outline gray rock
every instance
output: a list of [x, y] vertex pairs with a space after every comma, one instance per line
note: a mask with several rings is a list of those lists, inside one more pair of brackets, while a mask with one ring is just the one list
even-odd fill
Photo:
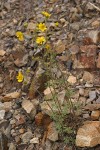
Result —
[[0, 120], [4, 119], [5, 114], [5, 110], [0, 110]]
[[32, 132], [27, 132], [22, 135], [22, 139], [23, 143], [28, 143], [33, 136]]
[[89, 91], [89, 98], [91, 101], [95, 99], [96, 97], [96, 91]]
[[100, 103], [100, 96], [96, 101], [96, 103]]

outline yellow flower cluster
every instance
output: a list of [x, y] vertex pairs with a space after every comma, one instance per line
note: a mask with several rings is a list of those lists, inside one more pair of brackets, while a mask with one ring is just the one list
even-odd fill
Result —
[[22, 32], [18, 31], [17, 33], [16, 31], [16, 35], [19, 40], [20, 41], [24, 41], [24, 36]]
[[38, 30], [42, 31], [43, 33], [46, 29], [47, 31], [47, 28], [45, 24], [46, 23], [40, 23], [36, 26], [38, 26]]
[[16, 77], [16, 78], [18, 82], [22, 82], [24, 78], [24, 77], [21, 71], [19, 71], [17, 76]]
[[43, 36], [39, 37], [36, 38], [36, 43], [38, 44], [42, 44], [41, 45], [45, 43], [46, 41], [45, 37]]
[[42, 11], [42, 15], [43, 15], [48, 18], [52, 15], [51, 14], [45, 11]]

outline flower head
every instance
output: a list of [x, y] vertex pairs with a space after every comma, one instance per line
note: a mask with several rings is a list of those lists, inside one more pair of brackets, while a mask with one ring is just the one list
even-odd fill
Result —
[[40, 23], [37, 25], [39, 30], [43, 32], [46, 30], [47, 30], [47, 28], [45, 24], [46, 23]]
[[60, 24], [57, 22], [55, 22], [55, 26], [58, 26]]
[[17, 33], [16, 31], [16, 35], [19, 40], [20, 41], [24, 41], [24, 36], [22, 32], [18, 31]]
[[47, 43], [45, 47], [47, 50], [50, 49], [50, 45], [48, 44]]
[[24, 78], [24, 77], [21, 71], [19, 71], [17, 76], [16, 77], [16, 78], [18, 82], [22, 82]]
[[39, 37], [36, 38], [36, 43], [39, 44], [44, 44], [46, 41], [45, 37], [43, 36]]
[[42, 15], [43, 15], [48, 18], [52, 15], [51, 14], [45, 11], [42, 11]]

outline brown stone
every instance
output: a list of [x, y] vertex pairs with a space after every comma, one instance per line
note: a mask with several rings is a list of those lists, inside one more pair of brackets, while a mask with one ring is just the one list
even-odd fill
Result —
[[95, 76], [91, 73], [87, 71], [84, 71], [83, 78], [83, 80], [89, 83], [93, 83], [94, 77]]
[[91, 39], [92, 39], [93, 43], [97, 44], [98, 43], [100, 42], [100, 32], [97, 30], [91, 30], [91, 32], [90, 30], [88, 34]]
[[100, 25], [100, 21], [96, 20], [92, 22], [92, 26], [96, 28], [98, 28]]
[[65, 44], [60, 40], [59, 39], [55, 45], [54, 46], [54, 50], [58, 53], [56, 54], [61, 54], [65, 49]]
[[48, 127], [47, 138], [52, 141], [54, 142], [58, 140], [58, 133], [55, 126], [54, 122], [51, 122], [49, 126]]
[[79, 59], [79, 60], [81, 64], [84, 68], [90, 68], [88, 69], [95, 68], [95, 57], [93, 56], [89, 56], [89, 57], [85, 54], [81, 54], [80, 58]]
[[20, 92], [11, 92], [13, 93], [9, 93], [5, 95], [3, 99], [4, 101], [8, 101], [19, 98], [20, 96]]
[[0, 50], [0, 56], [4, 56], [6, 52], [4, 50]]
[[79, 46], [75, 45], [74, 45], [69, 49], [72, 55], [73, 54], [77, 54], [79, 51]]
[[35, 117], [35, 122], [37, 126], [43, 126], [43, 128], [47, 129], [48, 126], [52, 121], [49, 115], [45, 114], [44, 114], [41, 112], [39, 112]]
[[96, 111], [92, 111], [91, 115], [91, 119], [94, 120], [98, 120], [100, 116], [100, 111], [98, 110]]
[[79, 129], [77, 133], [76, 140], [76, 145], [80, 147], [93, 147], [99, 144], [100, 144], [100, 122], [98, 121], [91, 121], [86, 123], [80, 128]]
[[85, 106], [84, 109], [87, 110], [93, 111], [96, 110], [100, 109], [100, 104], [89, 104]]
[[96, 54], [97, 46], [95, 45], [87, 45], [83, 46], [80, 46], [81, 53], [82, 52], [83, 52], [88, 56], [86, 57], [92, 56], [96, 56]]

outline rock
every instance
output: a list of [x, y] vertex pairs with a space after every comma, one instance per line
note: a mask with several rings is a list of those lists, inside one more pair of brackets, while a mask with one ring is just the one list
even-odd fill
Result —
[[83, 88], [79, 88], [79, 93], [81, 96], [85, 96], [84, 95], [85, 92]]
[[64, 43], [60, 40], [58, 40], [56, 44], [55, 42], [54, 49], [57, 53], [58, 54], [64, 53], [63, 52], [65, 49], [65, 43]]
[[90, 68], [88, 69], [92, 68], [95, 68], [95, 57], [93, 56], [87, 56], [87, 54], [85, 53], [81, 53], [79, 57], [79, 62], [77, 62], [77, 66], [78, 64], [77, 68]]
[[4, 6], [8, 11], [12, 8], [11, 7], [9, 2], [5, 2], [4, 5]]
[[98, 110], [96, 111], [92, 111], [91, 115], [91, 119], [94, 120], [98, 120], [100, 116], [100, 111]]
[[40, 113], [36, 114], [35, 118], [35, 122], [37, 126], [38, 126], [42, 125], [43, 117], [44, 116], [43, 113], [39, 112]]
[[58, 133], [55, 127], [54, 121], [53, 123], [52, 121], [48, 127], [47, 138], [48, 139], [54, 142], [58, 140]]
[[75, 77], [72, 75], [70, 75], [67, 80], [70, 84], [75, 84], [76, 82], [76, 77]]
[[0, 110], [0, 120], [3, 120], [5, 115], [5, 110]]
[[9, 150], [16, 150], [16, 146], [12, 143], [10, 143], [9, 148]]
[[95, 98], [96, 100], [96, 91], [89, 91], [89, 98], [92, 102]]
[[0, 50], [0, 56], [4, 56], [6, 52], [4, 50]]
[[22, 67], [26, 65], [28, 61], [28, 54], [24, 55], [21, 59], [17, 58], [14, 62], [14, 64], [18, 67]]
[[87, 53], [85, 54], [89, 57], [90, 56], [96, 56], [96, 54], [97, 46], [95, 45], [87, 45], [83, 46], [80, 46], [81, 53], [82, 52]]
[[84, 80], [89, 83], [93, 83], [94, 76], [90, 73], [86, 71], [85, 70], [83, 76], [83, 80]]
[[74, 22], [76, 23], [73, 23], [70, 25], [72, 29], [78, 31], [80, 28], [80, 23], [78, 22]]
[[85, 114], [83, 114], [83, 118], [88, 119], [90, 118], [89, 114], [87, 113]]
[[77, 45], [73, 45], [73, 47], [72, 45], [70, 49], [69, 49], [72, 55], [73, 54], [77, 54], [79, 51], [79, 46]]
[[100, 104], [100, 95], [99, 97], [96, 101], [97, 104]]
[[8, 101], [19, 98], [21, 94], [19, 93], [21, 92], [11, 92], [13, 93], [9, 93], [4, 96], [3, 101]]
[[93, 87], [93, 84], [86, 83], [85, 86], [85, 87], [89, 88]]
[[39, 142], [39, 138], [35, 137], [29, 141], [31, 142], [29, 143], [38, 144]]
[[100, 32], [97, 30], [91, 30], [88, 34], [88, 35], [96, 45], [98, 43], [100, 42]]
[[[47, 101], [48, 102], [44, 101], [43, 103], [40, 104], [42, 112], [48, 114], [48, 115], [51, 115], [52, 112], [51, 108], [53, 108], [53, 111], [57, 111], [59, 109], [55, 108], [55, 105], [54, 102], [51, 101]], [[50, 107], [52, 107], [50, 108]]]
[[47, 87], [44, 91], [44, 95], [47, 95], [52, 94], [50, 93], [54, 91], [55, 90], [51, 87]]
[[22, 104], [22, 108], [28, 113], [29, 113], [34, 109], [35, 109], [34, 105], [33, 104], [30, 100], [23, 100]]
[[44, 93], [45, 97], [44, 95], [45, 100], [53, 99], [52, 98], [53, 95], [51, 94], [54, 93], [54, 89], [51, 87], [47, 87], [44, 91]]
[[96, 65], [97, 65], [97, 68], [100, 68], [100, 51], [99, 53]]
[[100, 109], [100, 104], [89, 104], [85, 106], [84, 109], [87, 110], [93, 111], [96, 110]]
[[18, 115], [14, 117], [17, 119], [16, 123], [17, 127], [19, 125], [25, 124], [26, 120], [25, 121], [25, 116], [23, 115]]
[[49, 115], [41, 113], [40, 111], [35, 117], [35, 122], [37, 126], [41, 126], [45, 129], [47, 129], [48, 125], [52, 122], [52, 120]]
[[29, 22], [27, 28], [27, 30], [31, 30], [32, 31], [33, 29], [33, 32], [36, 28], [36, 24], [31, 22]]
[[22, 139], [23, 143], [28, 143], [33, 136], [32, 132], [27, 132], [22, 135]]
[[93, 11], [95, 9], [91, 4], [89, 1], [86, 5], [87, 10], [89, 10]]
[[91, 121], [85, 124], [81, 127], [79, 128], [76, 136], [76, 146], [83, 147], [93, 147], [99, 144], [100, 144], [100, 131], [99, 133], [100, 129], [100, 122], [98, 121]]
[[10, 111], [12, 107], [12, 103], [10, 102], [4, 102], [3, 105], [4, 103], [4, 108], [6, 112]]
[[94, 20], [96, 21], [93, 21], [91, 25], [96, 28], [98, 28], [100, 26], [100, 22], [98, 20]]
[[0, 102], [0, 110], [3, 110], [4, 108], [4, 103]]

